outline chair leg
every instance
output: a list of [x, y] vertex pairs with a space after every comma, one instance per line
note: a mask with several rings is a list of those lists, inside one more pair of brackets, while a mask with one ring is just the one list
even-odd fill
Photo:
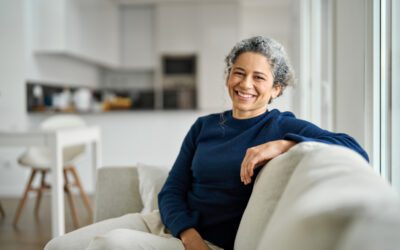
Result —
[[1, 203], [0, 201], [0, 213], [2, 218], [5, 217], [5, 213]]
[[76, 186], [77, 186], [80, 192], [81, 196], [81, 197], [88, 212], [90, 216], [90, 218], [93, 218], [93, 208], [92, 208], [90, 200], [88, 196], [84, 190], [77, 172], [75, 167], [71, 167], [70, 170], [72, 173], [74, 177]]
[[46, 187], [45, 179], [46, 175], [46, 170], [41, 170], [41, 181], [40, 186], [37, 191], [37, 195], [36, 200], [34, 212], [37, 219], [39, 218], [39, 210], [42, 194], [42, 192]]
[[69, 183], [66, 169], [65, 168], [63, 172], [64, 174], [65, 185], [64, 188], [66, 193], [69, 201], [71, 212], [73, 222], [73, 226], [76, 228], [79, 228], [79, 223], [76, 208], [72, 193], [69, 187]]
[[31, 186], [37, 171], [38, 170], [33, 169], [31, 173], [30, 177], [27, 184], [22, 198], [19, 203], [15, 216], [13, 221], [13, 225], [16, 226], [17, 226], [18, 221], [23, 208], [25, 205], [26, 200], [28, 196], [29, 191], [32, 189]]

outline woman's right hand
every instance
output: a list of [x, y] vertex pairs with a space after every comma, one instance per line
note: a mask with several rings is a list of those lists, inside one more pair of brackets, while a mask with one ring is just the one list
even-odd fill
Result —
[[181, 239], [185, 248], [185, 250], [210, 250], [209, 248], [201, 236], [197, 231], [197, 230], [193, 228], [189, 228], [181, 233], [180, 236]]

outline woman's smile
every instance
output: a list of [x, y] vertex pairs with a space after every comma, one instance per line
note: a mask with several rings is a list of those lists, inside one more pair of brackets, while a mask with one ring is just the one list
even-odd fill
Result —
[[237, 90], [235, 92], [239, 99], [241, 100], [248, 101], [252, 100], [256, 98], [256, 95], [254, 94], [247, 93]]

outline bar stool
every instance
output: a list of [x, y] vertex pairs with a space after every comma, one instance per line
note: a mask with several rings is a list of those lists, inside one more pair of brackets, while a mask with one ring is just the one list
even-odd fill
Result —
[[[20, 201], [14, 218], [13, 225], [17, 226], [20, 216], [30, 191], [37, 192], [35, 207], [34, 211], [37, 219], [39, 216], [39, 208], [43, 191], [50, 189], [50, 185], [46, 183], [45, 179], [51, 168], [50, 165], [50, 152], [48, 148], [38, 147], [30, 147], [19, 157], [18, 161], [21, 166], [31, 168], [31, 173]], [[83, 188], [75, 166], [72, 164], [78, 157], [84, 153], [85, 149], [85, 145], [78, 145], [64, 148], [63, 153], [63, 160], [64, 190], [67, 195], [70, 207], [74, 227], [79, 228], [79, 222], [76, 208], [72, 193], [72, 187], [77, 187], [79, 191], [85, 206], [91, 218], [92, 218], [93, 211], [90, 200]], [[57, 115], [47, 119], [40, 124], [40, 129], [45, 130], [53, 130], [80, 126], [84, 126], [85, 122], [79, 117], [75, 115]], [[33, 187], [33, 181], [38, 173], [40, 176], [40, 183], [38, 187]], [[71, 175], [73, 179], [71, 182], [69, 175]]]
[[1, 200], [0, 202], [0, 212], [1, 218], [4, 218], [5, 217], [5, 213], [1, 203]]

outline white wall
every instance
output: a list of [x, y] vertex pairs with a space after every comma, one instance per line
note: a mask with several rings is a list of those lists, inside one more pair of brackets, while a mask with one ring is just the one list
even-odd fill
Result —
[[25, 121], [25, 87], [24, 82], [25, 64], [23, 63], [24, 59], [25, 46], [24, 5], [24, 0], [8, 0], [0, 2], [0, 34], [2, 34], [0, 41], [0, 52], [2, 59], [0, 62], [0, 112], [3, 118], [0, 124], [0, 128], [8, 128], [17, 126]]
[[336, 60], [335, 85], [335, 130], [350, 134], [363, 146], [366, 134], [365, 114], [366, 115], [364, 94], [366, 90], [365, 67], [366, 38], [365, 33], [367, 29], [365, 20], [365, 1], [361, 0], [348, 1], [344, 0], [338, 0], [336, 3], [336, 23], [335, 56]]
[[[0, 112], [1, 116], [0, 129], [15, 129], [24, 127], [26, 122], [25, 99], [25, 66], [24, 62], [25, 50], [25, 17], [24, 13], [25, 7], [25, 0], [7, 0], [5, 1], [0, 1], [0, 34], [2, 34], [0, 41], [0, 52], [1, 56], [0, 63]], [[0, 188], [2, 193], [6, 193], [16, 185], [21, 185], [23, 179], [25, 179], [24, 172], [19, 169], [12, 168], [10, 163], [15, 161], [15, 157], [20, 151], [20, 149], [10, 148], [0, 148]]]

